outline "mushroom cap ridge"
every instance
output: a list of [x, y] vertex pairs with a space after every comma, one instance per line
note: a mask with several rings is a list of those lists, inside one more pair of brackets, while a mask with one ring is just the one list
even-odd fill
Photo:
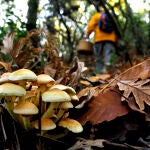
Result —
[[20, 69], [18, 70], [17, 70], [13, 72], [9, 75], [8, 79], [12, 81], [25, 80], [37, 80], [37, 75], [32, 71], [28, 69]]
[[61, 121], [57, 124], [60, 126], [66, 128], [74, 133], [79, 133], [83, 131], [83, 128], [81, 124], [76, 120], [70, 118], [67, 118], [60, 120]]
[[45, 91], [42, 95], [42, 101], [49, 102], [60, 102], [67, 101], [71, 101], [71, 98], [67, 92], [57, 89], [53, 89], [51, 90]]
[[11, 83], [5, 83], [1, 85], [0, 86], [0, 96], [24, 96], [26, 93], [26, 91], [22, 86]]
[[13, 112], [16, 114], [29, 115], [33, 115], [38, 114], [39, 111], [36, 105], [28, 101], [23, 101], [21, 102], [20, 102], [14, 107]]

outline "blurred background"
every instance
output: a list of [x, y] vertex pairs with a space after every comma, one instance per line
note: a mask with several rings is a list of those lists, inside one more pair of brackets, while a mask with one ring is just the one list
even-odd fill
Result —
[[[34, 29], [43, 29], [47, 31], [58, 39], [58, 45], [57, 49], [60, 57], [67, 62], [71, 62], [74, 56], [77, 55], [77, 47], [78, 43], [84, 36], [87, 24], [92, 14], [95, 13], [97, 7], [104, 8], [111, 12], [115, 13], [115, 17], [118, 29], [121, 35], [119, 42], [118, 49], [123, 57], [126, 53], [132, 54], [143, 55], [149, 55], [150, 43], [150, 1], [146, 0], [97, 0], [35, 0], [22, 0], [24, 1], [16, 0], [0, 0], [0, 41], [1, 45], [4, 37], [7, 33], [14, 32], [16, 33], [16, 37], [21, 37], [26, 35], [29, 30]], [[92, 41], [92, 34], [91, 39]]]

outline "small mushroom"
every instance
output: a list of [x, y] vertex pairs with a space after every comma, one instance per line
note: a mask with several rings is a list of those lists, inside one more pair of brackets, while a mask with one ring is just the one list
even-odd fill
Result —
[[66, 128], [70, 131], [74, 133], [79, 133], [83, 131], [83, 128], [81, 124], [76, 120], [69, 118], [65, 118], [61, 120], [60, 121], [58, 124], [58, 126], [60, 126], [64, 128]]
[[45, 86], [50, 87], [55, 84], [55, 80], [50, 76], [47, 74], [39, 74], [37, 77], [37, 81], [38, 85], [47, 85]]
[[14, 104], [18, 96], [19, 97], [25, 96], [26, 92], [26, 90], [21, 86], [11, 83], [4, 83], [0, 85], [0, 97], [4, 97], [4, 104], [6, 108], [12, 117], [16, 120], [16, 116], [14, 115], [12, 111], [14, 107]]
[[75, 94], [76, 95], [71, 95], [71, 99], [75, 101], [79, 101], [79, 99], [77, 95]]
[[54, 88], [59, 89], [66, 92], [70, 95], [75, 95], [76, 93], [76, 92], [72, 87], [61, 84], [56, 84], [52, 86], [48, 89], [52, 90], [50, 89], [56, 89]]
[[0, 85], [0, 96], [24, 96], [26, 94], [26, 90], [21, 86], [11, 83], [4, 83]]
[[8, 78], [11, 82], [12, 81], [19, 83], [19, 85], [24, 86], [22, 87], [26, 88], [26, 82], [29, 81], [33, 81], [37, 80], [37, 75], [32, 71], [28, 69], [21, 69], [17, 70], [11, 73]]
[[21, 102], [20, 102], [14, 107], [13, 112], [16, 114], [20, 115], [20, 117], [21, 117], [23, 121], [23, 125], [26, 130], [28, 130], [30, 126], [30, 120], [31, 122], [30, 117], [31, 119], [32, 115], [34, 115], [38, 114], [39, 110], [38, 110], [37, 106], [32, 103], [28, 101], [23, 101]]
[[[52, 119], [46, 118], [42, 118], [41, 121], [41, 130], [46, 131], [44, 130], [48, 131], [46, 130], [51, 130], [56, 128], [56, 124], [54, 123]], [[39, 120], [37, 120], [33, 122], [32, 125], [35, 129], [39, 129]]]
[[58, 106], [60, 102], [69, 101], [71, 101], [71, 97], [64, 91], [57, 89], [53, 89], [51, 90], [45, 91], [42, 95], [42, 101], [50, 103], [50, 104], [48, 108], [42, 116], [42, 118], [49, 118], [53, 116], [54, 114], [54, 108], [55, 110]]
[[[37, 80], [35, 84], [38, 86], [38, 91], [39, 93], [37, 94], [41, 93], [42, 94], [45, 90], [46, 92], [47, 88], [55, 84], [55, 80], [50, 76], [47, 74], [40, 74], [37, 76]], [[41, 108], [42, 110], [40, 111], [44, 112], [46, 109], [46, 104], [43, 100], [41, 104]], [[36, 102], [36, 103], [40, 103], [38, 102], [40, 101]]]
[[76, 94], [76, 92], [72, 87], [61, 84], [56, 84], [52, 86], [49, 88], [49, 90], [57, 88], [55, 89], [59, 89], [66, 92], [70, 95], [71, 99], [77, 101], [79, 100]]
[[70, 101], [71, 99], [72, 98], [68, 95], [70, 94], [66, 94], [68, 93], [59, 89], [53, 89], [51, 90], [45, 91], [42, 95], [42, 100], [46, 102], [59, 102]]
[[60, 103], [58, 107], [59, 111], [58, 109], [57, 117], [57, 121], [63, 117], [65, 113], [66, 112], [71, 108], [73, 108], [73, 104], [69, 101], [65, 101], [65, 102]]

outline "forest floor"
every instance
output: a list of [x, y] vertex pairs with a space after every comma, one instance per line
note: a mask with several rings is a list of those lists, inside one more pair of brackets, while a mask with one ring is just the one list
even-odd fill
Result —
[[[141, 61], [137, 60], [132, 63], [132, 67], [127, 64], [122, 66], [120, 70], [118, 69], [114, 76], [110, 76], [110, 80], [105, 80], [98, 78], [94, 83], [90, 77], [93, 73], [93, 57], [88, 57], [85, 55], [80, 56], [78, 60], [77, 56], [70, 67], [65, 66], [63, 62], [59, 59], [55, 49], [53, 47], [45, 48], [45, 52], [48, 53], [46, 66], [40, 68], [37, 64], [41, 48], [32, 51], [32, 55], [27, 51], [22, 51], [16, 56], [16, 55], [20, 49], [26, 45], [31, 47], [30, 45], [23, 42], [18, 43], [19, 50], [16, 47], [16, 54], [13, 49], [7, 49], [7, 42], [5, 42], [4, 50], [8, 50], [10, 54], [14, 54], [15, 62], [14, 69], [10, 63], [1, 62], [1, 75], [6, 72], [11, 72], [17, 69], [15, 67], [17, 63], [18, 68], [34, 68], [35, 73], [38, 75], [42, 73], [48, 74], [60, 84], [69, 85], [76, 88], [79, 99], [79, 101], [75, 103], [75, 107], [80, 106], [82, 109], [73, 109], [69, 111], [69, 117], [82, 121], [83, 131], [80, 133], [74, 133], [63, 128], [59, 127], [53, 130], [48, 131], [44, 133], [38, 130], [30, 130], [28, 131], [21, 127], [10, 115], [4, 106], [4, 98], [0, 98], [0, 150], [55, 150], [59, 149], [64, 150], [138, 150], [150, 150], [150, 100], [150, 58]], [[86, 69], [83, 63], [90, 69], [86, 76], [81, 76], [82, 69]], [[4, 40], [13, 41], [13, 36], [9, 36]], [[31, 37], [27, 36], [25, 41], [29, 41]], [[31, 60], [27, 57], [31, 55]], [[80, 104], [84, 104], [82, 108]], [[121, 62], [122, 58], [118, 60]], [[52, 44], [48, 44], [53, 46], [53, 41]], [[36, 95], [32, 96], [37, 98]]]

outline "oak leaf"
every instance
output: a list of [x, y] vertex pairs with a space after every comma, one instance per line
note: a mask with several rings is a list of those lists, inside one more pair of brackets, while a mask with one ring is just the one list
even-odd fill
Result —
[[136, 102], [139, 107], [140, 110], [144, 110], [145, 107], [144, 102], [148, 105], [150, 105], [150, 79], [141, 80], [135, 79], [137, 80], [122, 80], [116, 84], [118, 85], [120, 90], [123, 91], [124, 91], [123, 96], [121, 99], [122, 101], [126, 99], [133, 94], [134, 97]]
[[146, 59], [146, 60], [136, 65], [135, 65], [132, 67], [128, 69], [122, 73], [118, 76], [117, 75], [116, 79], [126, 80], [139, 79], [139, 78], [142, 79], [146, 79], [150, 77], [150, 66], [149, 68], [150, 64], [150, 59]]

